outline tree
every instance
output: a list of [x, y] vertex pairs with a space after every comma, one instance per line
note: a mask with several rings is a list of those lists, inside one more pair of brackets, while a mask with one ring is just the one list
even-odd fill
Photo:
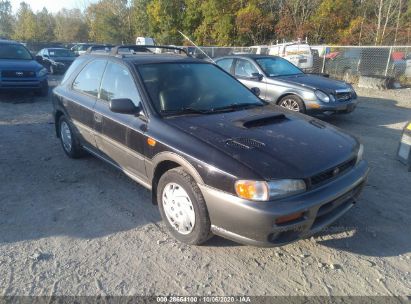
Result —
[[36, 16], [36, 31], [35, 38], [37, 41], [46, 42], [54, 41], [55, 40], [54, 31], [55, 25], [55, 21], [53, 15], [48, 12], [46, 8], [43, 8], [43, 10], [37, 13]]
[[21, 2], [20, 7], [17, 13], [16, 17], [16, 21], [14, 30], [13, 39], [22, 41], [31, 42], [36, 41], [36, 32], [37, 28], [36, 21], [36, 17], [28, 4], [24, 2]]
[[239, 35], [239, 40], [244, 44], [261, 44], [268, 41], [266, 40], [270, 37], [270, 33], [274, 28], [273, 24], [275, 19], [271, 13], [264, 15], [262, 11], [254, 4], [249, 4], [245, 7], [240, 9], [237, 13], [236, 20], [236, 24]]
[[177, 32], [183, 30], [183, 17], [184, 9], [185, 5], [184, 0], [153, 0], [147, 7], [148, 21], [150, 32], [156, 39], [162, 43], [167, 44], [176, 44], [180, 45], [182, 43], [183, 39], [181, 35]]
[[327, 43], [337, 43], [339, 40], [342, 33], [350, 24], [354, 9], [352, 0], [323, 0], [315, 13], [311, 16], [310, 21], [311, 28], [310, 32], [314, 42], [327, 41]]
[[90, 4], [86, 11], [86, 16], [89, 28], [89, 33], [90, 39], [96, 42], [115, 43], [113, 44], [127, 43], [132, 41], [131, 16], [131, 11], [128, 5], [128, 0], [102, 0], [94, 4]]
[[13, 23], [14, 21], [12, 13], [12, 8], [11, 4], [9, 0], [0, 0], [0, 37], [9, 38], [13, 30]]
[[83, 42], [88, 40], [88, 28], [87, 23], [84, 16], [79, 9], [71, 9], [73, 10], [61, 9], [55, 16], [55, 23], [54, 34], [57, 41], [70, 43], [75, 42]]

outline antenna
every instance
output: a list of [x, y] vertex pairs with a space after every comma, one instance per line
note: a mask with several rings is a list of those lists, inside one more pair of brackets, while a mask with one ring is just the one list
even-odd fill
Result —
[[199, 47], [188, 37], [180, 31], [178, 31], [183, 37], [191, 43], [198, 49], [208, 58], [214, 63], [216, 62], [206, 53]]

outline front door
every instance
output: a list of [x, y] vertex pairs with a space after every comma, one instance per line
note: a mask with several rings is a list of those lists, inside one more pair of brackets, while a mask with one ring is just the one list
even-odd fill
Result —
[[243, 59], [237, 59], [235, 64], [234, 71], [234, 76], [250, 89], [255, 87], [259, 88], [261, 93], [259, 97], [262, 99], [266, 99], [267, 88], [267, 84], [261, 79], [255, 79], [255, 74], [261, 74], [255, 65], [251, 61]]
[[136, 106], [140, 104], [141, 99], [133, 78], [128, 68], [122, 64], [109, 61], [105, 70], [101, 84], [100, 93], [95, 106], [95, 131], [97, 147], [102, 156], [118, 167], [134, 176], [142, 179], [146, 178], [144, 151], [144, 144], [146, 123], [143, 116], [126, 114], [115, 113], [110, 111], [109, 105], [110, 99], [126, 98], [130, 99]]

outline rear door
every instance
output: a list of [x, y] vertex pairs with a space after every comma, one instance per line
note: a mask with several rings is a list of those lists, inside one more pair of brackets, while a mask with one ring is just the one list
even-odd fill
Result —
[[146, 122], [144, 114], [139, 115], [135, 115], [116, 113], [110, 111], [109, 104], [111, 99], [125, 98], [129, 99], [137, 106], [141, 103], [141, 98], [133, 77], [128, 67], [118, 62], [109, 61], [102, 80], [99, 96], [95, 106], [95, 122], [96, 140], [97, 146], [101, 154], [115, 165], [137, 177], [144, 180], [146, 177], [144, 151], [144, 145]]
[[80, 137], [83, 145], [94, 149], [96, 146], [94, 135], [94, 107], [96, 102], [101, 80], [107, 61], [103, 59], [97, 59], [87, 63], [76, 77], [71, 86], [72, 90], [70, 95], [63, 98], [63, 103], [67, 113]]

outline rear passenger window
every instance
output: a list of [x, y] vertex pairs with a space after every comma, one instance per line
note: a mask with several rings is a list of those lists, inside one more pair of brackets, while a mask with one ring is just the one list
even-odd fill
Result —
[[85, 66], [81, 72], [77, 76], [73, 84], [73, 89], [83, 93], [89, 94], [97, 97], [102, 75], [104, 71], [106, 64], [106, 60], [94, 60]]
[[224, 69], [226, 71], [230, 73], [231, 67], [232, 67], [233, 59], [222, 59], [217, 62], [217, 65]]
[[129, 71], [125, 66], [115, 63], [109, 62], [105, 71], [101, 85], [100, 95], [100, 99], [108, 101], [112, 99], [126, 98], [131, 100], [136, 106], [140, 103], [141, 99], [135, 84], [132, 76]]

